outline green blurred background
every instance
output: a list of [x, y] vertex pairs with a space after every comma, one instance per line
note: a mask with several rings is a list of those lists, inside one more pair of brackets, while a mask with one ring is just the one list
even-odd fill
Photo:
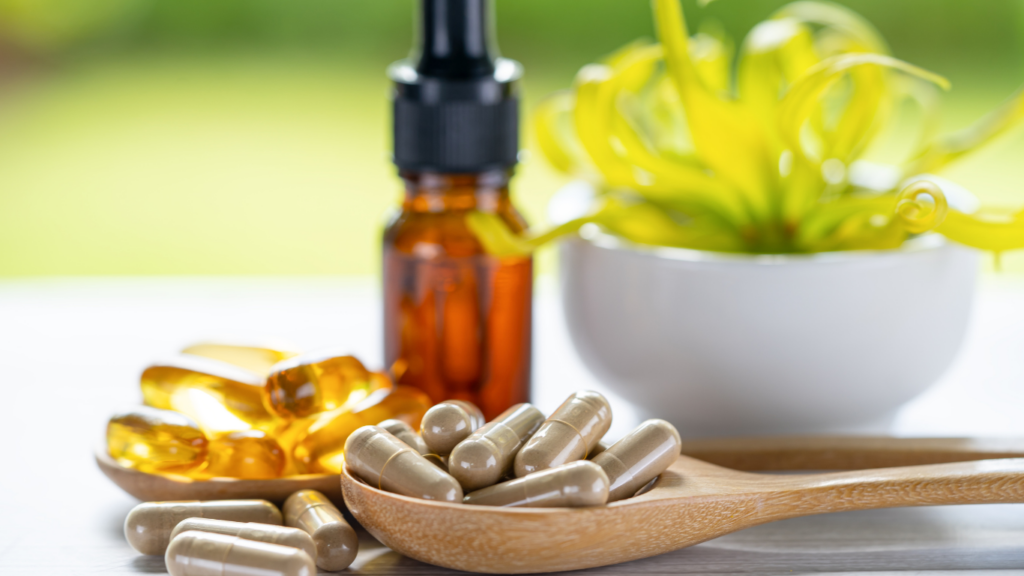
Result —
[[[382, 70], [410, 49], [414, 0], [0, 0], [0, 276], [183, 274], [375, 274], [378, 269], [378, 238], [385, 213], [399, 199], [399, 187], [388, 159], [388, 86]], [[843, 2], [877, 24], [899, 57], [950, 77], [954, 87], [945, 100], [944, 128], [960, 128], [992, 108], [1024, 82], [1024, 0], [848, 0]], [[550, 91], [569, 86], [577, 68], [640, 36], [653, 36], [647, 0], [497, 0], [499, 37], [503, 53], [524, 62], [526, 109]], [[943, 176], [967, 186], [989, 204], [1024, 205], [1024, 135], [1019, 131]], [[786, 2], [774, 0], [719, 0], [701, 9], [695, 0], [684, 2], [692, 28], [712, 17], [739, 41], [752, 25]], [[563, 182], [535, 153], [521, 167], [513, 194], [531, 222], [542, 225], [547, 201]], [[1024, 270], [1024, 256], [1012, 255], [1003, 260], [1009, 269]]]

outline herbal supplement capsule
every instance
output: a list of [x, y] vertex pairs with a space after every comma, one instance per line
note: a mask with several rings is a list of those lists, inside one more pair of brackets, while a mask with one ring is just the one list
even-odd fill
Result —
[[581, 391], [573, 394], [549, 417], [516, 455], [514, 466], [515, 475], [519, 477], [581, 459], [585, 459], [590, 451], [604, 435], [610, 427], [612, 419], [611, 407], [601, 394], [591, 391]]
[[621, 500], [632, 496], [647, 483], [662, 473], [678, 458], [681, 448], [681, 439], [675, 427], [666, 421], [658, 419], [652, 419], [644, 422], [636, 429], [591, 460], [603, 468], [610, 481], [609, 502]]
[[540, 427], [544, 420], [544, 415], [531, 404], [523, 403], [511, 407], [492, 421], [477, 430], [454, 448], [449, 458], [449, 473], [458, 480], [464, 490], [470, 491], [496, 484], [512, 466], [516, 454], [531, 435]]
[[147, 407], [139, 407], [133, 410], [113, 416], [109, 421], [107, 429], [107, 447], [109, 455], [121, 465], [145, 472], [158, 473], [169, 472], [182, 473], [202, 465], [207, 455], [208, 442], [206, 437], [194, 421], [179, 413]]
[[294, 437], [292, 456], [298, 469], [305, 473], [339, 473], [344, 463], [344, 447], [349, 435], [357, 429], [366, 425], [375, 425], [387, 419], [398, 419], [404, 421], [414, 428], [418, 427], [420, 420], [431, 404], [429, 396], [417, 389], [405, 386], [398, 386], [393, 389], [377, 391], [350, 410], [342, 408], [297, 421], [289, 428], [285, 435], [290, 443]]
[[294, 357], [298, 353], [266, 347], [214, 342], [205, 342], [191, 345], [183, 349], [180, 353], [209, 358], [228, 363], [250, 371], [262, 377], [266, 377], [274, 365], [286, 359]]
[[347, 523], [339, 510], [320, 492], [313, 490], [301, 490], [291, 495], [285, 502], [283, 508], [286, 525], [300, 529], [311, 536], [316, 547], [315, 561], [317, 566], [326, 571], [337, 571], [345, 569], [354, 561], [358, 551], [358, 536], [352, 527]]
[[262, 430], [245, 430], [218, 435], [210, 440], [206, 467], [202, 472], [203, 476], [216, 477], [227, 477], [243, 479], [269, 479], [281, 477], [286, 465], [286, 454], [277, 441]]
[[209, 518], [234, 521], [281, 525], [282, 519], [280, 511], [272, 504], [264, 500], [226, 500], [222, 501], [175, 501], [142, 503], [131, 510], [125, 521], [125, 536], [131, 546], [140, 553], [150, 555], [164, 554], [169, 542], [171, 532], [178, 523], [188, 518]]
[[462, 502], [463, 490], [457, 481], [390, 433], [378, 426], [364, 426], [350, 435], [345, 446], [345, 462], [348, 470], [372, 486], [392, 492], [416, 498], [449, 502]]
[[334, 352], [318, 352], [299, 356], [283, 361], [273, 367], [266, 381], [264, 392], [264, 402], [268, 410], [281, 418], [292, 419], [305, 417], [316, 413], [353, 405], [369, 395], [374, 384], [374, 378], [358, 359], [352, 356], [338, 354]]
[[177, 524], [171, 533], [170, 538], [172, 543], [179, 534], [189, 531], [197, 531], [234, 536], [247, 540], [258, 541], [301, 549], [312, 558], [316, 558], [316, 546], [310, 535], [300, 529], [275, 525], [255, 523], [247, 523], [201, 518], [188, 518]]
[[600, 466], [588, 461], [576, 461], [571, 463], [545, 470], [469, 493], [464, 499], [464, 504], [511, 507], [582, 507], [603, 505], [608, 501], [609, 487], [609, 479]]
[[145, 404], [156, 408], [174, 410], [192, 418], [207, 434], [265, 427], [273, 424], [273, 416], [264, 408], [262, 399], [263, 379], [248, 371], [226, 363], [196, 356], [182, 356], [170, 361], [158, 363], [146, 368], [141, 377], [141, 386]]
[[431, 452], [423, 440], [410, 425], [403, 421], [395, 419], [390, 419], [379, 423], [378, 426], [386, 430], [419, 453], [430, 462], [447, 472], [447, 465], [445, 459], [441, 455]]
[[608, 442], [603, 440], [598, 442], [588, 455], [587, 458], [588, 460], [592, 460], [599, 454], [604, 452], [609, 446]]
[[431, 453], [423, 439], [417, 434], [413, 428], [403, 421], [395, 419], [389, 419], [376, 424], [386, 430], [407, 445], [417, 451], [420, 455], [425, 455]]
[[170, 576], [316, 576], [316, 568], [313, 561], [307, 553], [301, 549], [212, 532], [188, 531], [180, 534], [170, 543], [165, 556], [166, 567]]
[[444, 456], [449, 455], [455, 446], [486, 423], [482, 411], [472, 403], [459, 400], [448, 400], [432, 407], [424, 416], [421, 426], [421, 434], [423, 439], [432, 452]]

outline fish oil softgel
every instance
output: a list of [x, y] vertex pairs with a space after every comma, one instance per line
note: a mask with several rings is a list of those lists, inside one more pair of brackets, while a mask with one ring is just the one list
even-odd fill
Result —
[[581, 391], [573, 394], [549, 417], [516, 455], [514, 466], [515, 476], [520, 477], [536, 472], [585, 458], [607, 432], [612, 422], [612, 413], [610, 405], [600, 393], [589, 391]]
[[236, 344], [221, 342], [204, 342], [191, 345], [181, 350], [182, 354], [194, 355], [221, 361], [250, 371], [262, 377], [266, 377], [274, 365], [284, 360], [297, 356], [297, 353], [268, 347]]
[[375, 487], [411, 497], [446, 502], [462, 502], [463, 492], [458, 481], [433, 464], [403, 442], [379, 426], [364, 426], [349, 436], [345, 448], [345, 465], [350, 472]]
[[380, 375], [373, 375], [359, 360], [352, 356], [321, 352], [298, 356], [284, 361], [274, 366], [266, 381], [264, 392], [264, 402], [268, 410], [279, 417], [289, 419], [302, 418], [317, 413], [350, 406], [366, 398], [379, 383]]
[[271, 543], [244, 539], [240, 537], [210, 532], [188, 531], [180, 534], [170, 544], [164, 556], [168, 572], [172, 576], [316, 576], [316, 568], [313, 561], [306, 552], [300, 549]]
[[469, 402], [458, 400], [448, 400], [431, 407], [424, 416], [421, 426], [421, 435], [431, 452], [443, 456], [448, 456], [456, 445], [485, 424], [484, 415], [478, 407]]
[[577, 461], [568, 464], [543, 470], [524, 477], [502, 483], [469, 493], [464, 499], [465, 504], [492, 506], [517, 507], [578, 507], [599, 506], [608, 502], [609, 492], [609, 479], [601, 467], [589, 461]]
[[516, 454], [526, 441], [544, 422], [544, 415], [536, 408], [530, 404], [525, 403], [513, 406], [493, 420], [477, 430], [454, 448], [448, 460], [449, 473], [458, 480], [465, 491], [472, 491], [496, 484], [512, 467]]
[[273, 426], [273, 417], [263, 406], [263, 379], [248, 371], [226, 363], [196, 356], [182, 356], [172, 360], [154, 364], [145, 369], [140, 380], [144, 401], [147, 406], [179, 412], [193, 419], [205, 433], [210, 434]]
[[358, 537], [356, 533], [346, 521], [338, 509], [320, 492], [313, 490], [302, 490], [291, 495], [285, 502], [283, 507], [285, 524], [289, 526], [303, 531], [311, 537], [316, 550], [313, 556], [318, 567], [327, 571], [339, 571], [348, 567], [354, 560], [358, 552]]
[[286, 454], [277, 441], [264, 431], [258, 430], [245, 430], [218, 435], [210, 440], [207, 459], [207, 466], [202, 471], [203, 475], [211, 477], [229, 477], [243, 479], [270, 479], [280, 477], [285, 469], [286, 463]]
[[609, 503], [631, 497], [649, 482], [658, 476], [677, 460], [681, 447], [681, 438], [673, 425], [661, 419], [652, 419], [644, 422], [638, 427], [592, 460], [604, 470], [610, 482]]
[[272, 504], [264, 500], [228, 500], [224, 501], [176, 501], [143, 503], [133, 508], [126, 518], [124, 528], [126, 539], [135, 550], [145, 555], [161, 555], [166, 551], [172, 531], [179, 522], [189, 518], [204, 518], [278, 525], [282, 524], [281, 512]]
[[312, 558], [316, 558], [316, 546], [310, 535], [300, 529], [267, 524], [237, 522], [204, 518], [189, 518], [178, 523], [172, 531], [170, 536], [171, 542], [183, 532], [196, 531], [235, 536], [247, 540], [258, 541], [301, 549]]
[[208, 439], [195, 422], [185, 416], [175, 412], [146, 407], [139, 407], [133, 410], [115, 415], [109, 420], [107, 428], [107, 448], [109, 454], [119, 465], [151, 473], [185, 473], [192, 469], [201, 468], [206, 459], [208, 448]]
[[400, 419], [414, 428], [418, 426], [423, 415], [431, 405], [429, 397], [420, 390], [405, 386], [397, 386], [389, 390], [379, 390], [351, 410], [339, 409], [313, 416], [293, 424], [286, 434], [298, 438], [293, 444], [292, 456], [297, 467], [305, 473], [339, 473], [344, 465], [344, 449], [346, 440], [354, 431], [363, 426], [376, 424], [387, 419]]

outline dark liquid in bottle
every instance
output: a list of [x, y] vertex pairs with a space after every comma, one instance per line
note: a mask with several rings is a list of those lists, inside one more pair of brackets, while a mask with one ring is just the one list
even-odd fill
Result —
[[521, 232], [526, 225], [508, 202], [507, 175], [418, 177], [406, 175], [407, 195], [401, 214], [389, 225], [384, 238], [384, 286], [385, 358], [399, 384], [414, 386], [426, 392], [435, 403], [448, 399], [463, 399], [477, 404], [490, 420], [512, 405], [529, 400], [531, 357], [532, 259], [528, 257], [498, 259], [486, 254], [464, 222], [469, 209], [486, 209], [502, 216], [514, 231]]

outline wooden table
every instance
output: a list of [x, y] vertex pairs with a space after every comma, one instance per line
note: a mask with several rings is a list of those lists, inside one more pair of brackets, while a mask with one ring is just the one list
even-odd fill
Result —
[[[0, 419], [4, 464], [0, 482], [6, 502], [0, 524], [0, 575], [165, 573], [163, 559], [136, 555], [125, 543], [121, 527], [126, 513], [136, 502], [107, 481], [95, 467], [89, 452], [101, 443], [106, 418], [117, 409], [139, 402], [138, 375], [143, 365], [198, 338], [278, 339], [305, 349], [341, 343], [370, 364], [380, 363], [379, 301], [372, 280], [254, 279], [143, 279], [7, 281], [0, 283], [0, 371], [4, 410]], [[867, 511], [789, 520], [754, 528], [659, 557], [584, 572], [598, 574], [788, 574], [813, 572], [964, 571], [985, 570], [1024, 574], [1024, 507], [998, 505]], [[901, 411], [895, 432], [904, 435], [1024, 435], [1024, 281], [1003, 277], [984, 283], [968, 341], [957, 363], [941, 383]], [[550, 412], [570, 390], [586, 387], [603, 390], [578, 362], [566, 336], [553, 286], [541, 284], [537, 301], [535, 395], [538, 407]], [[367, 536], [351, 572], [366, 574], [442, 574], [452, 572], [416, 562], [388, 550]], [[625, 400], [608, 394], [617, 411], [611, 437], [625, 433], [636, 421]]]

